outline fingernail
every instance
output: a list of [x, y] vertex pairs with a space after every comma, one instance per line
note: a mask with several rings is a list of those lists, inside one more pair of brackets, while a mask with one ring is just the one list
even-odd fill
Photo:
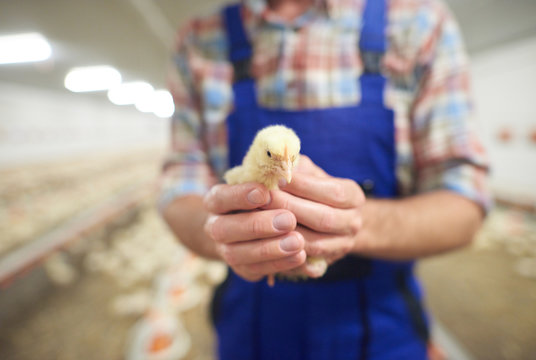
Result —
[[284, 213], [277, 215], [273, 220], [273, 225], [276, 229], [281, 230], [289, 230], [294, 224], [294, 220], [292, 216], [288, 213]]
[[264, 197], [260, 190], [256, 189], [255, 189], [248, 193], [247, 198], [251, 203], [258, 205], [264, 204]]
[[285, 187], [288, 183], [287, 183], [286, 179], [282, 178], [280, 179], [279, 179], [278, 183], [278, 187], [281, 188]]
[[301, 243], [298, 238], [294, 236], [291, 236], [284, 239], [280, 242], [280, 247], [283, 251], [287, 252], [291, 252], [299, 250], [301, 247]]

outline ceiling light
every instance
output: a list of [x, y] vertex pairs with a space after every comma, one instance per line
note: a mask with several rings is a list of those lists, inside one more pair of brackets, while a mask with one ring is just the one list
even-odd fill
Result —
[[136, 108], [140, 111], [146, 113], [152, 112], [157, 116], [163, 118], [168, 118], [173, 114], [174, 110], [174, 105], [172, 97], [170, 93], [166, 90], [155, 90], [150, 95], [139, 99], [135, 104]]
[[121, 74], [114, 67], [104, 65], [102, 66], [79, 67], [71, 69], [65, 78], [64, 84], [67, 89], [73, 92], [88, 92], [106, 90], [120, 83], [121, 81]]
[[47, 59], [52, 55], [52, 50], [50, 45], [44, 36], [38, 33], [27, 33], [23, 34], [19, 34], [0, 36], [0, 64], [7, 64], [42, 61]]
[[135, 106], [138, 111], [145, 113], [149, 113], [153, 111], [153, 94], [151, 94], [151, 95], [144, 98], [141, 98], [136, 101]]
[[109, 89], [107, 94], [108, 98], [113, 104], [120, 105], [125, 105], [134, 104], [144, 98], [150, 97], [154, 90], [152, 86], [149, 83], [141, 81], [136, 81], [134, 82], [123, 83]]
[[169, 92], [165, 90], [157, 90], [154, 94], [154, 104], [153, 113], [157, 116], [161, 118], [168, 118], [172, 116], [175, 110], [173, 98]]

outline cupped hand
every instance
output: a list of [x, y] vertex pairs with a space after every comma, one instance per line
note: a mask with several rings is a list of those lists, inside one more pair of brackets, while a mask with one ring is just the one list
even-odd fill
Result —
[[233, 269], [236, 274], [249, 281], [257, 281], [270, 274], [287, 271], [299, 267], [305, 262], [304, 239], [302, 234], [295, 230], [297, 225], [296, 218], [292, 212], [284, 208], [259, 209], [271, 202], [271, 194], [263, 185], [251, 183], [236, 185], [230, 185], [222, 184], [214, 186], [204, 198], [205, 207], [210, 214], [205, 224], [205, 232], [214, 241], [219, 256]]
[[[280, 191], [271, 191], [271, 202], [262, 209], [286, 209], [294, 214], [298, 223], [296, 231], [302, 235], [305, 240], [305, 249], [307, 256], [325, 258], [329, 264], [345, 256], [355, 248], [357, 235], [362, 226], [362, 217], [361, 210], [365, 203], [365, 194], [354, 180], [333, 177], [329, 175], [311, 161], [308, 157], [301, 155], [299, 164], [293, 174], [292, 182], [281, 187]], [[305, 264], [298, 270], [309, 276], [315, 276], [313, 272], [309, 272]], [[289, 273], [296, 274], [296, 270]]]

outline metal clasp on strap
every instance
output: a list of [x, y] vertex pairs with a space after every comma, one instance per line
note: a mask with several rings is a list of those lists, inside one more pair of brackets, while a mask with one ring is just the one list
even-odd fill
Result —
[[242, 60], [236, 60], [232, 62], [234, 70], [234, 76], [233, 81], [234, 83], [251, 78], [250, 68], [251, 62], [251, 58], [249, 57]]
[[382, 63], [384, 52], [365, 51], [361, 50], [361, 56], [363, 63], [364, 69], [364, 73], [373, 74], [380, 74], [381, 72]]

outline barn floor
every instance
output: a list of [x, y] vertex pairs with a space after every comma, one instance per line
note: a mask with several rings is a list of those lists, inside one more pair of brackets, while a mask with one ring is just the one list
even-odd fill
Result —
[[[155, 296], [163, 285], [157, 281], [166, 270], [171, 268], [188, 277], [187, 288], [181, 288], [179, 293], [196, 293], [173, 310], [172, 317], [186, 328], [186, 332], [176, 332], [176, 341], [186, 343], [184, 360], [208, 360], [213, 358], [214, 340], [207, 312], [211, 290], [222, 271], [190, 255], [177, 245], [155, 210], [153, 198], [112, 226], [84, 239], [63, 252], [63, 256], [44, 267], [39, 267], [0, 291], [0, 358], [5, 360], [64, 359], [123, 359], [132, 347], [131, 339], [134, 327], [141, 319], [150, 318]], [[536, 244], [536, 220], [534, 215], [500, 207], [491, 213], [474, 246], [452, 253], [423, 260], [419, 263], [418, 272], [426, 289], [428, 306], [436, 319], [473, 359], [531, 359], [536, 352]], [[4, 199], [3, 205], [17, 204], [17, 199]], [[25, 190], [22, 201], [33, 194]], [[20, 241], [32, 238], [20, 236]]]
[[536, 280], [519, 276], [514, 270], [517, 261], [516, 257], [499, 250], [478, 251], [466, 250], [422, 261], [419, 267], [419, 273], [426, 289], [428, 306], [434, 316], [465, 348], [476, 359], [532, 359], [536, 351]]

